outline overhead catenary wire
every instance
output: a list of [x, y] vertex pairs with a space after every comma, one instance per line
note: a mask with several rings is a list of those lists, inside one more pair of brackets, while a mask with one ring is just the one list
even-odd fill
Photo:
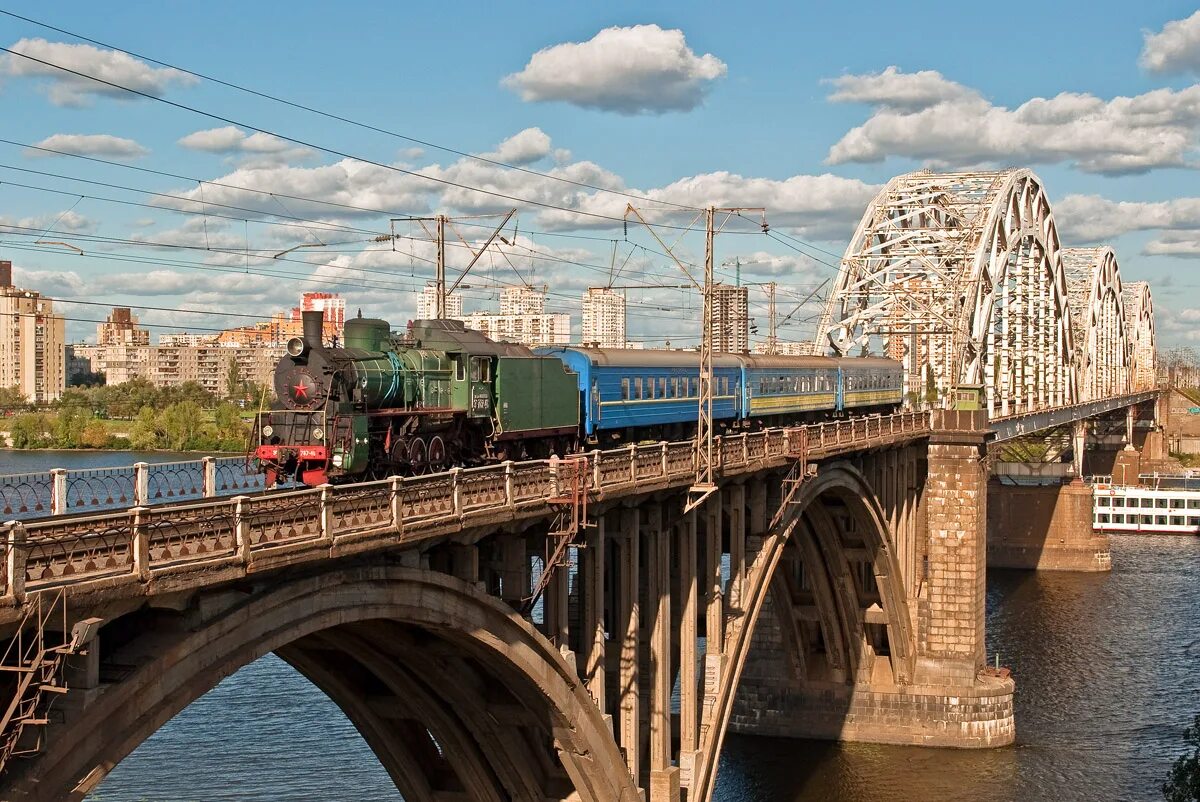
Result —
[[[563, 212], [569, 214], [616, 223], [623, 222], [621, 218], [518, 196], [474, 186], [367, 158], [261, 127], [220, 114], [208, 111], [115, 82], [7, 47], [0, 46], [0, 52], [52, 68], [175, 108], [269, 136], [307, 148], [445, 186], [486, 195], [527, 206]], [[659, 227], [686, 231], [685, 227], [659, 222]]]
[[543, 172], [530, 168], [467, 152], [379, 127], [245, 86], [160, 60], [110, 44], [0, 8], [0, 13], [19, 20], [139, 59], [264, 99], [364, 129], [487, 164], [599, 192], [677, 208], [696, 211], [698, 207], [600, 186]]

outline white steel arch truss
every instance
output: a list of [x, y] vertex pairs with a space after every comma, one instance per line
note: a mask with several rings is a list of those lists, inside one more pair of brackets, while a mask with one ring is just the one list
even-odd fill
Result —
[[1130, 386], [1129, 364], [1131, 356], [1131, 344], [1126, 327], [1123, 288], [1115, 253], [1110, 246], [1089, 248], [1062, 249], [1062, 259], [1067, 278], [1080, 401], [1089, 401], [1127, 393]]
[[1127, 334], [1130, 346], [1130, 376], [1131, 390], [1136, 391], [1152, 389], [1156, 386], [1156, 339], [1152, 296], [1148, 282], [1131, 282], [1124, 285], [1123, 301]]
[[930, 403], [946, 403], [951, 388], [964, 384], [984, 385], [989, 413], [995, 416], [1072, 403], [1078, 399], [1069, 304], [1058, 235], [1045, 190], [1036, 175], [1025, 169], [948, 173], [916, 172], [892, 178], [867, 209], [845, 253], [836, 286], [829, 297], [818, 331], [818, 348], [831, 347], [840, 354], [880, 350], [905, 364], [908, 392]]

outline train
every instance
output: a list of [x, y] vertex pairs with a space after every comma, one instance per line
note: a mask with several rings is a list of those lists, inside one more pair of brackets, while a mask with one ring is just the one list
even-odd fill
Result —
[[[359, 316], [346, 322], [341, 343], [324, 343], [322, 311], [302, 312], [302, 335], [290, 339], [273, 375], [277, 403], [256, 415], [251, 437], [252, 452], [270, 487], [285, 479], [310, 485], [435, 472], [451, 467], [546, 457], [634, 442], [685, 439], [695, 434], [699, 396], [699, 355], [697, 351], [601, 348], [577, 346], [535, 348], [492, 340], [454, 320], [416, 320], [402, 333], [394, 333], [387, 321]], [[718, 434], [834, 418], [851, 413], [893, 412], [903, 404], [903, 369], [898, 361], [871, 357], [777, 356], [719, 353], [713, 359], [713, 427]]]

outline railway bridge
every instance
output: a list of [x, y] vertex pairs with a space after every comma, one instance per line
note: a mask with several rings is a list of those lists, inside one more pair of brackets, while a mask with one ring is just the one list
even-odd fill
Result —
[[[355, 724], [407, 800], [709, 800], [728, 731], [959, 747], [999, 746], [1014, 740], [1013, 678], [988, 664], [984, 636], [988, 478], [997, 445], [1063, 427], [1088, 437], [1088, 423], [1153, 403], [1155, 391], [1133, 368], [1148, 350], [1134, 330], [1116, 270], [1106, 252], [1091, 259], [1090, 278], [1044, 286], [1065, 269], [1052, 219], [1032, 173], [1010, 170], [963, 186], [964, 176], [916, 176], [942, 213], [878, 211], [897, 196], [891, 183], [868, 212], [874, 232], [908, 218], [930, 230], [896, 240], [959, 241], [959, 256], [937, 255], [953, 299], [936, 301], [931, 271], [919, 293], [904, 275], [934, 264], [931, 256], [856, 261], [852, 242], [838, 293], [859, 295], [831, 305], [824, 336], [841, 349], [876, 338], [907, 366], [915, 404], [935, 408], [726, 436], [716, 443], [718, 490], [699, 508], [684, 514], [687, 491], [697, 473], [695, 442], [661, 443], [423, 476], [15, 521], [7, 524], [0, 590], [0, 638], [7, 639], [16, 690], [2, 729], [6, 800], [82, 799], [123, 758], [179, 711], [238, 668], [272, 651], [327, 693]], [[1096, 301], [1098, 327], [1086, 361], [1075, 348], [1072, 296]], [[900, 324], [906, 293], [924, 294], [923, 318]], [[951, 409], [965, 386], [981, 392], [979, 410]], [[889, 287], [879, 315], [869, 316], [868, 287]], [[964, 311], [965, 298], [1009, 300]], [[956, 328], [955, 320], [977, 313], [991, 317]], [[952, 269], [975, 270], [975, 279], [952, 280]], [[1032, 358], [1011, 347], [1018, 330]], [[847, 277], [864, 264], [874, 279]], [[1032, 290], [1038, 303], [1013, 300]]]

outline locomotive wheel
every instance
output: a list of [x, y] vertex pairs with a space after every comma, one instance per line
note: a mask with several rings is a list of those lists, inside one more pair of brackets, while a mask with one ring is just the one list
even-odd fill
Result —
[[418, 437], [412, 440], [408, 450], [408, 459], [410, 472], [414, 475], [420, 475], [426, 473], [428, 468], [428, 450], [425, 442], [422, 438]]
[[434, 473], [443, 471], [448, 468], [448, 453], [443, 439], [439, 436], [435, 435], [429, 442], [427, 459], [428, 457], [429, 472]]

